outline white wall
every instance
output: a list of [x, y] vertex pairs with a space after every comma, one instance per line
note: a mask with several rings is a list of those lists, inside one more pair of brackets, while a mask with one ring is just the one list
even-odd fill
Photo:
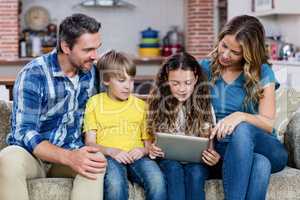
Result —
[[[49, 10], [52, 20], [57, 23], [61, 22], [62, 19], [73, 13], [79, 12], [87, 14], [94, 17], [102, 23], [103, 46], [102, 49], [104, 51], [112, 48], [136, 55], [140, 37], [140, 31], [145, 29], [149, 26], [160, 31], [161, 39], [172, 25], [178, 25], [181, 31], [184, 27], [184, 0], [123, 0], [135, 5], [135, 9], [125, 8], [102, 8], [98, 7], [94, 8], [87, 8], [80, 6], [76, 6], [82, 1], [78, 0], [23, 0], [23, 15], [30, 6], [37, 5], [42, 6]], [[21, 17], [21, 23], [24, 28], [24, 17]]]
[[[275, 15], [264, 17], [260, 17], [260, 19], [264, 26], [266, 30], [266, 35], [268, 35], [273, 34], [273, 33], [282, 35], [282, 39], [287, 42], [290, 42], [294, 44], [299, 47], [300, 47], [300, 42], [299, 38], [300, 32], [300, 11], [299, 14], [295, 15]], [[228, 19], [229, 19], [235, 16], [243, 14], [251, 14], [251, 1], [253, 0], [228, 0]], [[292, 11], [293, 6], [297, 6], [298, 5], [291, 4], [290, 6]]]
[[238, 15], [250, 13], [251, 9], [251, 0], [229, 0], [227, 1], [228, 19], [232, 19], [231, 18]]

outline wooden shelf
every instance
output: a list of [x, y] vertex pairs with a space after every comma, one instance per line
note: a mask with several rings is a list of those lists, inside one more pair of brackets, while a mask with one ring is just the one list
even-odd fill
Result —
[[163, 57], [148, 57], [150, 58], [146, 57], [136, 57], [138, 58], [134, 58], [135, 65], [136, 64], [159, 64], [159, 65], [163, 63], [163, 61], [167, 58]]
[[[163, 57], [154, 57], [148, 58], [138, 57], [133, 59], [135, 64], [155, 64], [159, 65], [163, 63], [163, 61], [167, 58]], [[0, 60], [0, 65], [24, 65], [28, 63], [29, 62], [35, 58], [17, 58], [19, 59], [11, 60]]]
[[0, 60], [0, 65], [24, 65], [31, 61], [33, 58], [19, 58], [15, 60]]

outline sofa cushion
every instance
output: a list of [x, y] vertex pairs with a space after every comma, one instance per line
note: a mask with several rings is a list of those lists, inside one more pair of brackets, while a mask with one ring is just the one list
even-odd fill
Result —
[[[60, 200], [69, 200], [70, 198], [72, 188], [73, 180], [72, 178], [39, 178], [35, 179], [31, 179], [27, 181], [30, 200], [47, 200], [51, 199]], [[131, 200], [140, 199], [144, 199], [144, 192], [141, 187], [136, 184], [129, 184], [129, 199]]]
[[[72, 186], [72, 179], [68, 178], [42, 178], [38, 179], [33, 179], [28, 181], [28, 187], [31, 200], [46, 200], [50, 199], [63, 200], [69, 200]], [[277, 200], [294, 199], [300, 199], [300, 192], [299, 188], [300, 182], [300, 170], [292, 168], [286, 167], [282, 172], [276, 173], [271, 176], [269, 190], [268, 189], [267, 199]], [[222, 181], [220, 180], [208, 180], [205, 185], [206, 195], [206, 199], [213, 200], [220, 200], [224, 199]], [[129, 200], [144, 200], [144, 193], [141, 187], [136, 184], [129, 184]]]

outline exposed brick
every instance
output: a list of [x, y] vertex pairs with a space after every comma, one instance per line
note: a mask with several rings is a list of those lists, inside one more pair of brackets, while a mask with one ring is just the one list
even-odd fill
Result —
[[19, 30], [19, 21], [18, 10], [19, 0], [0, 0], [0, 60], [12, 60], [18, 58], [18, 50]]
[[213, 20], [214, 14], [214, 0], [187, 0], [186, 8], [187, 10], [187, 17], [186, 22], [187, 20], [186, 31], [186, 43], [187, 51], [189, 52], [198, 58], [202, 58], [207, 56], [211, 52], [213, 48], [214, 38], [214, 18]]

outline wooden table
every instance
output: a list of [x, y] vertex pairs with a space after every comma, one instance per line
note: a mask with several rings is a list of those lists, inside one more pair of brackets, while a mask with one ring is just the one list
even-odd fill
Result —
[[9, 91], [9, 100], [12, 100], [13, 98], [13, 87], [15, 80], [16, 77], [0, 76], [0, 85], [5, 85], [6, 87]]

